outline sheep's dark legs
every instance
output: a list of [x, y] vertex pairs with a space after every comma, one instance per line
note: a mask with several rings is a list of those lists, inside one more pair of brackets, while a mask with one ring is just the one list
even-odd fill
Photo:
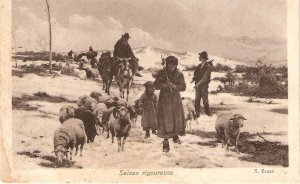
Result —
[[227, 145], [226, 150], [229, 150], [230, 141], [231, 140], [227, 138], [226, 143]]
[[121, 150], [121, 138], [119, 137], [117, 137], [118, 145], [118, 152], [122, 151]]
[[80, 156], [82, 156], [83, 146], [83, 144], [81, 144], [80, 147]]
[[235, 140], [235, 149], [236, 153], [239, 153], [238, 148], [238, 141], [240, 134], [239, 132]]
[[124, 136], [122, 143], [122, 148], [121, 146], [122, 150], [123, 152], [124, 150], [124, 145], [126, 141], [127, 137], [128, 136]]
[[114, 143], [114, 134], [112, 134], [112, 143]]
[[66, 159], [67, 161], [68, 159], [68, 152], [65, 153]]
[[72, 146], [70, 149], [70, 160], [72, 160], [72, 156], [73, 148]]
[[222, 147], [223, 149], [224, 145], [224, 136], [222, 136], [223, 134], [221, 131], [217, 131], [217, 135], [219, 140], [221, 141]]
[[78, 145], [76, 145], [75, 148], [75, 157], [77, 155], [78, 151]]

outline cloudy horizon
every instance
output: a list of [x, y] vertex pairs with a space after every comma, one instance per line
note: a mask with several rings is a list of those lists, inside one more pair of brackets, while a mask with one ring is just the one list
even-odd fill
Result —
[[[166, 0], [159, 1], [137, 0], [126, 0], [122, 1], [112, 0], [92, 0], [88, 1], [78, 0], [49, 0], [50, 5], [54, 51], [67, 51], [72, 49], [76, 51], [85, 50], [91, 45], [97, 50], [112, 49], [116, 41], [127, 31], [132, 37], [129, 41], [133, 48], [148, 46], [183, 52], [191, 51], [196, 52], [204, 50], [219, 56], [253, 60], [260, 58], [268, 60], [286, 60], [287, 46], [287, 22], [286, 18], [287, 6], [285, 0], [256, 0], [252, 1], [238, 0], [218, 0], [210, 1], [206, 0], [200, 1], [194, 0], [186, 1], [180, 0], [176, 1]], [[28, 50], [41, 50], [44, 42], [48, 41], [48, 27], [47, 16], [45, 12], [45, 0], [12, 0], [12, 29], [18, 47]]]

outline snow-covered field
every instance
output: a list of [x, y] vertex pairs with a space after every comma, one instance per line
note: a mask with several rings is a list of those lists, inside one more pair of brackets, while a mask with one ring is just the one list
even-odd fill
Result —
[[[287, 99], [273, 99], [274, 104], [252, 103], [247, 102], [248, 97], [235, 96], [230, 94], [209, 95], [210, 106], [214, 112], [213, 116], [202, 115], [198, 120], [199, 124], [193, 121], [192, 129], [187, 129], [187, 135], [182, 137], [182, 145], [176, 145], [171, 141], [171, 151], [167, 154], [162, 152], [162, 140], [153, 134], [149, 139], [145, 140], [139, 117], [137, 122], [137, 126], [132, 129], [125, 147], [125, 152], [117, 153], [117, 143], [112, 144], [110, 139], [106, 139], [104, 135], [97, 136], [93, 144], [85, 144], [83, 153], [83, 157], [74, 157], [75, 164], [71, 167], [80, 168], [160, 168], [164, 167], [195, 168], [228, 167], [258, 167], [263, 164], [280, 166], [285, 165], [275, 162], [264, 162], [264, 157], [258, 153], [267, 151], [263, 148], [275, 146], [283, 147], [287, 145], [288, 131], [287, 114], [272, 111], [276, 109], [287, 109]], [[45, 92], [50, 96], [63, 97], [67, 100], [59, 103], [31, 99], [26, 103], [35, 110], [19, 109], [13, 109], [13, 163], [15, 168], [32, 169], [54, 167], [53, 138], [54, 131], [59, 127], [58, 114], [60, 107], [66, 104], [74, 103], [81, 95], [88, 94], [93, 91], [98, 91], [105, 95], [102, 90], [102, 83], [85, 79], [83, 72], [78, 78], [62, 75], [53, 77], [49, 76], [44, 77], [29, 73], [18, 76], [13, 76], [13, 98], [21, 98], [25, 95], [33, 96], [36, 92]], [[247, 119], [241, 132], [247, 132], [245, 139], [240, 141], [241, 154], [222, 149], [220, 143], [216, 143], [214, 124], [217, 114], [221, 112], [241, 112]], [[190, 84], [192, 73], [185, 70], [184, 74], [188, 89], [180, 94], [183, 96], [188, 96], [194, 98], [193, 84]], [[130, 92], [130, 103], [140, 97], [144, 90], [143, 85], [135, 85]], [[146, 81], [153, 79], [149, 70], [143, 70], [141, 78], [135, 78], [134, 84], [142, 84]], [[116, 96], [120, 95], [114, 83], [111, 89], [111, 95]], [[146, 69], [160, 65], [160, 56], [155, 64], [147, 64]], [[210, 85], [210, 91], [214, 90], [219, 84], [213, 80]], [[146, 56], [142, 56], [145, 60], [140, 59], [141, 65], [146, 64]], [[213, 73], [212, 77], [225, 75], [221, 73]], [[256, 142], [248, 148], [244, 146], [251, 144], [247, 141]], [[256, 135], [258, 131], [267, 141]], [[260, 143], [266, 147], [254, 147]], [[250, 152], [249, 148], [253, 148], [256, 152]], [[251, 156], [260, 157], [251, 160]], [[21, 70], [13, 67], [14, 71]], [[220, 106], [221, 101], [225, 104]]]

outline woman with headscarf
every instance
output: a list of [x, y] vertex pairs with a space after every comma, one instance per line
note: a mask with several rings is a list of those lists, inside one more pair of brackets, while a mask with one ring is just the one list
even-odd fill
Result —
[[181, 99], [180, 92], [185, 91], [186, 89], [186, 84], [184, 78], [183, 73], [177, 69], [178, 61], [177, 57], [172, 56], [166, 57], [166, 69], [159, 71], [157, 75], [154, 83], [154, 87], [158, 90], [160, 90], [157, 111], [158, 128], [157, 135], [164, 139], [163, 144], [163, 152], [168, 152], [170, 149], [168, 138], [173, 138], [174, 143], [180, 144], [181, 142], [178, 136], [181, 135], [185, 135], [185, 123], [183, 107]]

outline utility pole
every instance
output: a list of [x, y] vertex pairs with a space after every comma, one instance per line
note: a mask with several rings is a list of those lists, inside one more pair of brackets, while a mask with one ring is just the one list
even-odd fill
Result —
[[48, 16], [49, 28], [49, 61], [50, 73], [52, 73], [52, 38], [51, 25], [50, 10], [48, 0], [44, 0], [46, 1], [47, 9], [47, 11], [46, 12]]

